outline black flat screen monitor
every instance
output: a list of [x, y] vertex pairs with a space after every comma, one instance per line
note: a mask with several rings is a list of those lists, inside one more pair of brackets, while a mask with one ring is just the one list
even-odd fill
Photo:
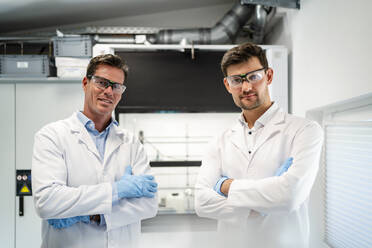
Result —
[[116, 54], [123, 58], [129, 66], [129, 75], [125, 83], [127, 87], [117, 107], [116, 112], [121, 113], [165, 112], [240, 112], [233, 102], [231, 95], [227, 92], [223, 83], [223, 74], [220, 68], [220, 64], [224, 51], [212, 51], [196, 50], [193, 59], [190, 51], [183, 52], [179, 51], [166, 50], [164, 51], [140, 51], [116, 52]]

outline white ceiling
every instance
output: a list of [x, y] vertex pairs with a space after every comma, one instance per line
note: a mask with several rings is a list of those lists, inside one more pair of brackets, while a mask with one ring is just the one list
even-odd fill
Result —
[[[228, 4], [232, 6], [235, 0], [140, 0], [0, 0], [0, 34], [26, 31], [36, 29], [41, 29], [57, 27], [63, 25], [76, 25], [80, 23], [84, 23], [95, 22], [97, 26], [101, 21], [103, 22], [108, 19], [113, 20], [128, 17], [133, 17], [158, 13], [176, 11], [184, 11], [188, 9], [194, 9], [201, 8], [206, 9], [210, 6], [224, 5]], [[152, 27], [151, 21], [145, 26]], [[123, 26], [122, 22], [116, 25]], [[171, 23], [173, 20], [167, 20]], [[111, 25], [115, 24], [111, 21]], [[142, 23], [142, 26], [147, 23]]]

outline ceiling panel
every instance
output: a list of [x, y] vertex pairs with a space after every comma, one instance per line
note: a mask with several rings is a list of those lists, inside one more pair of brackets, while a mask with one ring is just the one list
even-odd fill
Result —
[[234, 3], [234, 0], [140, 0], [108, 0], [104, 1], [100, 0], [79, 0], [75, 1], [71, 0], [0, 0], [1, 7], [0, 10], [0, 33], [12, 32], [26, 30], [35, 29], [80, 23], [96, 21], [102, 21], [108, 19], [146, 15], [177, 10], [194, 9], [200, 7], [214, 6], [216, 5]]

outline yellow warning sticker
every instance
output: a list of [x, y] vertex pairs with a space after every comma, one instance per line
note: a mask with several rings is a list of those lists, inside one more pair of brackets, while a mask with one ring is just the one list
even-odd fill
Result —
[[30, 193], [30, 191], [27, 186], [28, 185], [24, 185], [20, 191], [22, 193]]

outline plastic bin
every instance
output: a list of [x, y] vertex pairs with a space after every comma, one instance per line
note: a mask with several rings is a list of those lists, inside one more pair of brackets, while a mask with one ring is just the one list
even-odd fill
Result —
[[0, 55], [0, 77], [48, 77], [50, 73], [50, 64], [49, 59], [47, 55]]
[[76, 36], [71, 37], [54, 37], [53, 39], [54, 55], [56, 57], [60, 56], [61, 57], [92, 57], [92, 40], [90, 36]]
[[61, 78], [82, 78], [85, 76], [88, 64], [89, 64], [90, 58], [82, 58], [62, 57], [55, 57], [55, 62], [57, 69], [57, 76]]

